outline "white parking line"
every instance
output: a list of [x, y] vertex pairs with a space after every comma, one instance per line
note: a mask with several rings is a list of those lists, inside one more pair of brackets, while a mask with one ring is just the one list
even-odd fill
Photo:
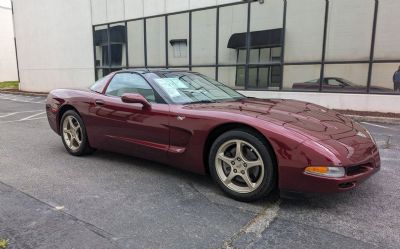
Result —
[[[20, 122], [33, 120], [44, 119], [48, 117], [46, 116], [40, 116], [47, 113], [41, 110], [33, 110], [31, 111], [25, 111], [9, 113], [1, 113], [0, 118], [11, 117], [15, 115], [26, 113], [28, 113], [29, 114], [29, 116], [21, 118], [16, 120], [12, 120], [0, 121], [0, 124], [18, 122]], [[32, 113], [35, 112], [35, 114], [30, 114], [29, 113]]]
[[[238, 240], [243, 236], [249, 234], [253, 234], [257, 237], [261, 237], [262, 233], [267, 229], [273, 220], [277, 217], [280, 206], [281, 201], [279, 199], [277, 202], [268, 204], [260, 213], [246, 224], [241, 230], [228, 240], [223, 243], [222, 249], [230, 249], [234, 248], [234, 243]], [[251, 247], [254, 242], [252, 242], [247, 248]]]
[[7, 117], [15, 114], [17, 113], [7, 113], [9, 114], [1, 115], [0, 114], [0, 118]]
[[21, 120], [22, 119], [18, 120], [4, 121], [0, 121], [0, 124], [11, 123], [24, 122], [29, 121], [42, 119], [46, 119], [47, 118], [46, 116], [44, 117], [30, 118], [31, 119]]
[[35, 114], [27, 117], [19, 120], [20, 121], [30, 120], [31, 119], [40, 115], [44, 114], [46, 112], [42, 112]]
[[[2, 94], [4, 95], [0, 95], [0, 99], [4, 100], [8, 100], [18, 102], [30, 103], [39, 104], [44, 104], [45, 100], [45, 97], [37, 96], [38, 97], [26, 96], [22, 96], [10, 95], [6, 95]], [[37, 98], [43, 98], [43, 100], [39, 101], [38, 101], [39, 99]]]
[[0, 118], [7, 117], [9, 116], [18, 114], [23, 113], [38, 112], [43, 111], [41, 110], [32, 110], [30, 111], [22, 111], [18, 112], [6, 113], [0, 113]]
[[399, 130], [394, 128], [385, 126], [372, 123], [366, 122], [361, 122], [361, 123], [377, 127], [391, 130], [395, 131], [399, 131]]

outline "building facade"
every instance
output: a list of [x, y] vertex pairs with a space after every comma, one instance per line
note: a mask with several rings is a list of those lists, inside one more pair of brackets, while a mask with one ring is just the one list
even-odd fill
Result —
[[87, 87], [95, 80], [113, 71], [128, 68], [181, 68], [199, 72], [214, 78], [250, 96], [263, 97], [296, 98], [339, 109], [392, 112], [399, 113], [400, 109], [392, 104], [400, 100], [400, 90], [395, 87], [393, 76], [400, 64], [400, 34], [397, 27], [397, 14], [400, 10], [400, 0], [273, 0], [251, 1], [203, 0], [44, 0], [30, 1], [14, 0], [14, 11], [21, 90], [46, 91], [61, 87]]
[[18, 81], [18, 76], [16, 56], [15, 46], [14, 39], [13, 24], [12, 13], [11, 2], [2, 0], [0, 3], [0, 82], [7, 81]]

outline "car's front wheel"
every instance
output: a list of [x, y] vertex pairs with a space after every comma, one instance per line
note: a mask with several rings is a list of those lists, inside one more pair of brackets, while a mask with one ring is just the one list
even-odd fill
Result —
[[209, 165], [210, 173], [215, 182], [219, 185], [224, 192], [233, 198], [242, 201], [253, 201], [268, 195], [274, 189], [276, 180], [276, 174], [271, 152], [268, 147], [265, 141], [261, 136], [254, 132], [245, 130], [232, 130], [223, 134], [215, 140], [211, 148], [209, 156]]
[[70, 154], [77, 156], [79, 156], [91, 153], [95, 150], [90, 147], [87, 136], [86, 129], [82, 120], [78, 113], [72, 110], [69, 110], [64, 113], [61, 119], [60, 126], [62, 140], [65, 147]]

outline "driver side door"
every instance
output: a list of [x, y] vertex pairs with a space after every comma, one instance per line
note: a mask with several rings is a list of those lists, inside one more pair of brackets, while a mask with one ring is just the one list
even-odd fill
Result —
[[[100, 94], [94, 99], [93, 108], [91, 108], [91, 114], [95, 123], [92, 127], [98, 135], [97, 146], [101, 149], [114, 151], [148, 159], [155, 159], [164, 163], [167, 159], [167, 154], [169, 147], [169, 130], [168, 125], [169, 107], [142, 76], [136, 73], [130, 72], [122, 72], [115, 74], [108, 85], [104, 95]], [[140, 94], [150, 102], [152, 108], [143, 108], [143, 105], [138, 103], [126, 103], [122, 101], [121, 96], [126, 93], [136, 93]]]

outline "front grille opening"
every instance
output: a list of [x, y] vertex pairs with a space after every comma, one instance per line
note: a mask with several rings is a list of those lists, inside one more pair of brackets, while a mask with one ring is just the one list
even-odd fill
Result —
[[353, 176], [355, 175], [364, 173], [368, 171], [371, 166], [368, 164], [364, 164], [366, 165], [359, 165], [348, 167], [347, 166], [346, 172], [348, 176]]

